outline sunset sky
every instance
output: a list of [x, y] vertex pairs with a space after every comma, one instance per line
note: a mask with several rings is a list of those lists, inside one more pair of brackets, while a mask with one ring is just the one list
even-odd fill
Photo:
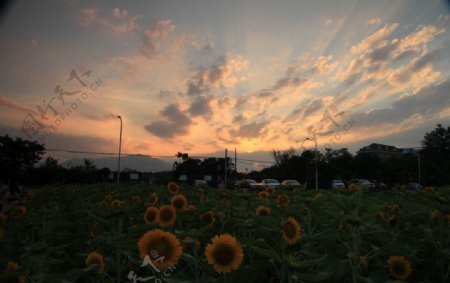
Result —
[[[349, 148], [355, 151], [361, 146], [376, 142], [403, 147], [418, 147], [426, 131], [431, 131], [438, 122], [447, 125], [450, 117], [450, 11], [447, 1], [399, 0], [375, 1], [267, 1], [245, 0], [223, 1], [56, 1], [16, 1], [2, 13], [0, 23], [0, 133], [43, 141], [49, 148], [109, 152], [117, 152], [120, 123], [117, 114], [123, 117], [123, 152], [172, 156], [179, 151], [200, 155], [237, 149], [241, 152], [283, 150], [292, 147], [299, 149], [306, 138], [316, 136], [319, 147]], [[315, 145], [311, 142], [305, 142], [305, 149]]]

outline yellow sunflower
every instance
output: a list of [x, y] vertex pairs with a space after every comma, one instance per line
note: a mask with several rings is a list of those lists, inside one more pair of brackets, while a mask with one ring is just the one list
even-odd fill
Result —
[[368, 262], [366, 258], [367, 257], [360, 256], [359, 260], [360, 264], [360, 268], [366, 270], [368, 267]]
[[155, 206], [158, 201], [159, 198], [158, 197], [156, 193], [154, 191], [150, 196], [150, 204], [151, 206]]
[[237, 269], [241, 264], [243, 260], [244, 256], [243, 250], [240, 244], [235, 237], [228, 234], [223, 234], [221, 235], [217, 235], [212, 239], [212, 243], [208, 244], [205, 250], [205, 255], [208, 262], [218, 273], [228, 273], [232, 271]]
[[290, 199], [287, 195], [283, 194], [282, 194], [277, 197], [277, 203], [278, 207], [286, 208], [289, 204], [290, 203]]
[[136, 195], [132, 196], [132, 201], [136, 202], [140, 202], [141, 200], [140, 196]]
[[0, 214], [0, 224], [5, 224], [7, 219], [7, 217], [2, 211]]
[[21, 205], [17, 207], [16, 207], [12, 213], [13, 216], [17, 217], [21, 217], [25, 215], [26, 215], [27, 211], [27, 210], [26, 206], [22, 205]]
[[111, 193], [110, 193], [106, 195], [104, 199], [106, 200], [104, 201], [111, 202], [112, 201], [112, 197]]
[[263, 191], [259, 192], [259, 198], [265, 200], [267, 200], [269, 197], [269, 193], [266, 191]]
[[200, 215], [200, 219], [207, 223], [208, 225], [206, 226], [212, 226], [214, 223], [216, 219], [213, 211], [208, 211]]
[[165, 227], [173, 225], [176, 219], [176, 212], [175, 208], [171, 205], [164, 205], [160, 207], [159, 212], [159, 222], [161, 227]]
[[6, 234], [6, 233], [5, 229], [2, 227], [0, 227], [0, 240], [4, 238]]
[[139, 253], [141, 258], [143, 258], [148, 255], [153, 264], [160, 269], [165, 269], [172, 265], [177, 263], [182, 254], [182, 247], [179, 241], [174, 234], [159, 229], [155, 229], [150, 231], [146, 233], [139, 239], [138, 244]]
[[316, 195], [315, 193], [314, 200], [317, 201], [318, 201], [323, 198], [323, 194], [321, 193], [317, 193]]
[[7, 264], [6, 270], [9, 271], [13, 271], [17, 270], [18, 266], [18, 263], [13, 261], [8, 261]]
[[295, 218], [289, 217], [287, 221], [285, 221], [282, 225], [282, 229], [283, 237], [288, 243], [289, 244], [294, 244], [298, 242], [300, 240], [301, 236], [301, 227], [299, 223]]
[[388, 210], [391, 212], [396, 212], [400, 210], [400, 206], [397, 204], [393, 204], [388, 206]]
[[187, 207], [187, 211], [193, 211], [197, 210], [197, 207], [194, 205], [190, 205]]
[[266, 216], [270, 215], [271, 211], [269, 210], [271, 209], [265, 206], [258, 206], [256, 210], [256, 213], [257, 215]]
[[424, 190], [425, 192], [430, 193], [434, 192], [434, 188], [432, 187], [425, 187]]
[[348, 185], [348, 190], [351, 192], [355, 192], [359, 189], [357, 185], [353, 183], [352, 183]]
[[274, 188], [270, 187], [266, 187], [265, 190], [268, 194], [269, 192], [269, 195], [271, 195], [275, 192]]
[[144, 221], [148, 224], [154, 224], [158, 222], [159, 220], [159, 209], [156, 207], [148, 207], [144, 216]]
[[412, 271], [411, 263], [402, 256], [391, 256], [387, 261], [388, 263], [391, 275], [398, 279], [404, 280], [407, 279]]
[[436, 219], [439, 215], [440, 214], [438, 210], [435, 210], [431, 212], [431, 217], [432, 219]]
[[90, 253], [89, 253], [85, 260], [85, 264], [88, 266], [94, 264], [98, 264], [97, 272], [99, 273], [103, 273], [105, 268], [105, 264], [103, 256], [99, 253], [94, 251]]
[[173, 196], [171, 199], [171, 203], [174, 208], [178, 211], [184, 211], [186, 210], [188, 206], [188, 202], [187, 198], [183, 195], [181, 194], [180, 194]]
[[124, 203], [124, 201], [115, 199], [115, 201], [114, 199], [111, 203], [111, 206], [118, 207], [122, 206]]
[[178, 194], [179, 192], [179, 186], [174, 182], [172, 181], [167, 184], [167, 188], [169, 192], [169, 193], [174, 194]]

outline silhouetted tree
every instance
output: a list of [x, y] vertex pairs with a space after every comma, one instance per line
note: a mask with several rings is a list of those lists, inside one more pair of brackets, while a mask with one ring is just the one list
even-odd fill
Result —
[[20, 180], [25, 170], [32, 167], [40, 160], [41, 160], [45, 150], [44, 145], [40, 144], [36, 141], [25, 140], [18, 138], [13, 139], [7, 135], [0, 137], [0, 177], [3, 182]]

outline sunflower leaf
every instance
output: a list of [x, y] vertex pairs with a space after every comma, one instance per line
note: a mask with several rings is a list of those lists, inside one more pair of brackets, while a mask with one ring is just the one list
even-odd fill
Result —
[[261, 256], [269, 258], [281, 263], [283, 262], [281, 258], [277, 252], [271, 249], [266, 249], [253, 246], [249, 246], [255, 251], [255, 253]]

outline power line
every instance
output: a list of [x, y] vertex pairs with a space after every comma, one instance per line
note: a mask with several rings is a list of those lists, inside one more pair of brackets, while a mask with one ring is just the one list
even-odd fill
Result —
[[[72, 150], [56, 149], [47, 149], [44, 151], [55, 152], [61, 152], [73, 154], [83, 154], [104, 155], [108, 155], [113, 156], [117, 155], [117, 153], [107, 152], [85, 151]], [[274, 162], [260, 160], [244, 159], [238, 158], [235, 160], [239, 163], [248, 165], [261, 166], [266, 166], [264, 165], [249, 163], [250, 162], [270, 164], [274, 164]], [[175, 156], [152, 155], [136, 153], [121, 153], [121, 155], [126, 156], [143, 156], [153, 158], [165, 158], [176, 159], [178, 158], [174, 155]], [[215, 158], [220, 159], [225, 157], [203, 156], [188, 156], [191, 158], [196, 159], [200, 159]]]

